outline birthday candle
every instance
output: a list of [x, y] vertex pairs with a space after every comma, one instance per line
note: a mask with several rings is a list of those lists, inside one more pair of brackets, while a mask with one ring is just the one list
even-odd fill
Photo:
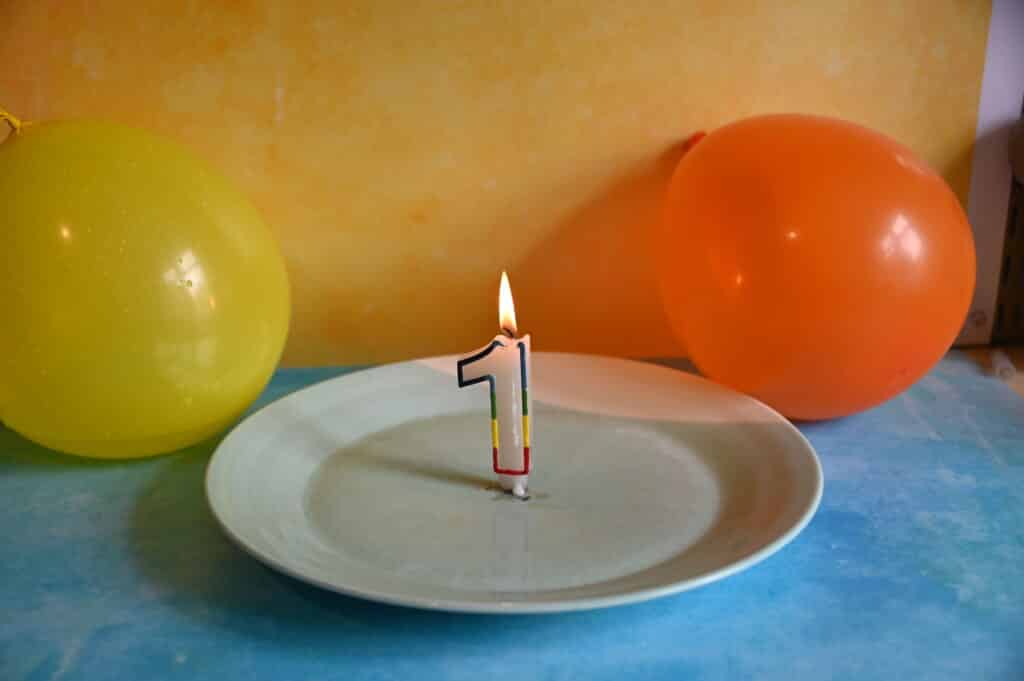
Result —
[[499, 316], [500, 332], [488, 345], [460, 359], [457, 364], [459, 386], [464, 387], [485, 382], [489, 385], [492, 466], [502, 488], [521, 498], [525, 497], [531, 468], [531, 452], [530, 447], [532, 402], [529, 391], [530, 363], [530, 335], [518, 337], [513, 301], [507, 276], [503, 271], [499, 296]]

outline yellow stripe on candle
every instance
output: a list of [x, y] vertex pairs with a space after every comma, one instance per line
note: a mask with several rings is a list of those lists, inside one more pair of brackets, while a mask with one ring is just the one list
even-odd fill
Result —
[[522, 415], [522, 426], [524, 442], [525, 447], [530, 447], [530, 419], [529, 415]]
[[497, 419], [492, 419], [491, 424], [492, 444], [494, 448], [499, 448], [499, 436], [498, 423]]

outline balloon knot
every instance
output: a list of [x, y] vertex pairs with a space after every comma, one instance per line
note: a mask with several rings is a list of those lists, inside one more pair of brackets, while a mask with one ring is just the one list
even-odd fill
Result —
[[682, 153], [684, 154], [688, 152], [702, 140], [708, 134], [704, 131], [699, 131], [694, 133], [685, 140], [682, 145]]
[[2, 120], [8, 124], [14, 134], [20, 133], [21, 129], [25, 124], [18, 118], [3, 108], [0, 108], [0, 120]]

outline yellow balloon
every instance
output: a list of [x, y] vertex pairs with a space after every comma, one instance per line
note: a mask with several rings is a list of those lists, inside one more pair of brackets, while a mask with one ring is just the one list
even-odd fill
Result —
[[205, 439], [230, 425], [261, 392], [278, 362], [286, 337], [290, 311], [287, 275], [278, 247], [256, 209], [222, 176], [177, 144], [140, 130], [93, 120], [27, 124], [0, 144], [0, 303], [4, 307], [0, 332], [0, 420], [20, 434], [48, 447], [79, 455], [106, 458], [140, 457], [170, 451]]

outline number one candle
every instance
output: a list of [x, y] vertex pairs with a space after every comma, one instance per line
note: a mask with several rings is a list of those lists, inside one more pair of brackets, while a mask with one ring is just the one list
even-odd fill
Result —
[[484, 382], [489, 384], [491, 428], [491, 444], [493, 468], [503, 489], [525, 499], [531, 465], [530, 444], [532, 404], [528, 388], [530, 376], [530, 335], [518, 338], [513, 301], [507, 274], [502, 272], [499, 296], [499, 318], [500, 332], [487, 346], [457, 361], [458, 385], [464, 387]]

